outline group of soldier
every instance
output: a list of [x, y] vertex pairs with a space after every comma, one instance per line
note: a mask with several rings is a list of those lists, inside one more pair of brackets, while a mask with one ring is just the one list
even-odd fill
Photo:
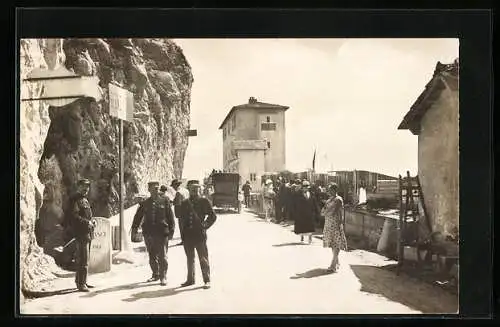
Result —
[[[195, 251], [197, 252], [203, 276], [204, 288], [210, 288], [210, 270], [207, 243], [207, 231], [217, 219], [214, 211], [209, 201], [205, 198], [200, 196], [200, 186], [197, 182], [188, 185], [189, 194], [179, 191], [181, 182], [173, 179], [171, 186], [175, 191], [175, 196], [172, 201], [160, 188], [159, 182], [154, 181], [148, 183], [148, 189], [150, 196], [140, 202], [131, 226], [132, 235], [138, 235], [139, 228], [141, 228], [149, 259], [152, 275], [146, 282], [160, 281], [160, 285], [166, 285], [168, 265], [167, 257], [168, 243], [173, 237], [175, 229], [175, 222], [174, 215], [178, 220], [180, 233], [187, 260], [187, 277], [181, 288], [195, 284]], [[78, 182], [76, 194], [70, 200], [71, 210], [70, 223], [76, 242], [76, 271], [75, 282], [79, 291], [87, 292], [94, 286], [87, 284], [87, 279], [90, 250], [94, 229], [96, 225], [87, 196], [90, 188], [90, 180], [83, 179]]]

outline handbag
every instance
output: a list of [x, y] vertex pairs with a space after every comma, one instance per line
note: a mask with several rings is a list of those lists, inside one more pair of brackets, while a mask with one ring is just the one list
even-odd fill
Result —
[[142, 229], [140, 232], [138, 229], [132, 229], [131, 232], [131, 242], [136, 243], [138, 243], [143, 242], [144, 238], [142, 233]]

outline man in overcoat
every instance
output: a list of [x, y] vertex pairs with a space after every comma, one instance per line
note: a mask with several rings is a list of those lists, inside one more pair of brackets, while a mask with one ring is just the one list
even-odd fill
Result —
[[90, 253], [91, 242], [93, 238], [94, 230], [97, 222], [93, 219], [93, 215], [87, 196], [90, 189], [90, 181], [87, 179], [82, 179], [78, 181], [76, 194], [70, 199], [71, 217], [71, 227], [75, 237], [76, 249], [76, 269], [75, 282], [79, 291], [87, 293], [92, 286], [87, 283], [88, 268]]
[[207, 243], [207, 235], [206, 231], [213, 225], [217, 218], [209, 200], [200, 196], [200, 185], [196, 183], [189, 185], [189, 198], [183, 200], [179, 209], [179, 223], [183, 226], [181, 229], [181, 236], [187, 260], [187, 280], [180, 286], [185, 287], [195, 284], [195, 271], [194, 267], [195, 261], [195, 250], [197, 252], [202, 272], [204, 284], [204, 288], [210, 288], [210, 270]]
[[149, 255], [149, 261], [153, 276], [146, 281], [151, 282], [159, 280], [162, 286], [166, 285], [166, 276], [168, 268], [167, 254], [168, 248], [168, 242], [173, 236], [175, 229], [175, 223], [170, 201], [168, 197], [159, 195], [159, 182], [148, 182], [148, 188], [151, 196], [141, 202], [133, 219], [132, 228], [133, 233], [136, 233], [138, 228], [142, 225], [142, 230], [146, 247]]

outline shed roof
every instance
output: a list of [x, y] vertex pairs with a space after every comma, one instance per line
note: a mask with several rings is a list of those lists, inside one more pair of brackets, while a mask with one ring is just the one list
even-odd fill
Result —
[[252, 97], [251, 96], [248, 103], [235, 106], [234, 105], [226, 116], [219, 128], [221, 130], [229, 118], [236, 110], [245, 108], [246, 109], [254, 109], [258, 110], [273, 109], [277, 109], [286, 110], [290, 108], [287, 106], [280, 105], [261, 102], [257, 101], [258, 100]]
[[443, 64], [440, 62], [437, 63], [432, 78], [427, 84], [424, 90], [411, 107], [398, 127], [398, 129], [409, 129], [414, 135], [418, 135], [420, 131], [420, 124], [421, 120], [434, 101], [436, 101], [442, 90], [446, 88], [446, 86], [453, 90], [458, 90], [458, 84], [459, 60], [457, 59], [451, 64]]

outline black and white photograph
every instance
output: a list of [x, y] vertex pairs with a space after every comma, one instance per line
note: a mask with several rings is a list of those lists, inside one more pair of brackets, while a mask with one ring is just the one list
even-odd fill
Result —
[[457, 314], [459, 294], [459, 38], [26, 38], [20, 40], [19, 58], [20, 78], [20, 313], [25, 315], [142, 314]]

